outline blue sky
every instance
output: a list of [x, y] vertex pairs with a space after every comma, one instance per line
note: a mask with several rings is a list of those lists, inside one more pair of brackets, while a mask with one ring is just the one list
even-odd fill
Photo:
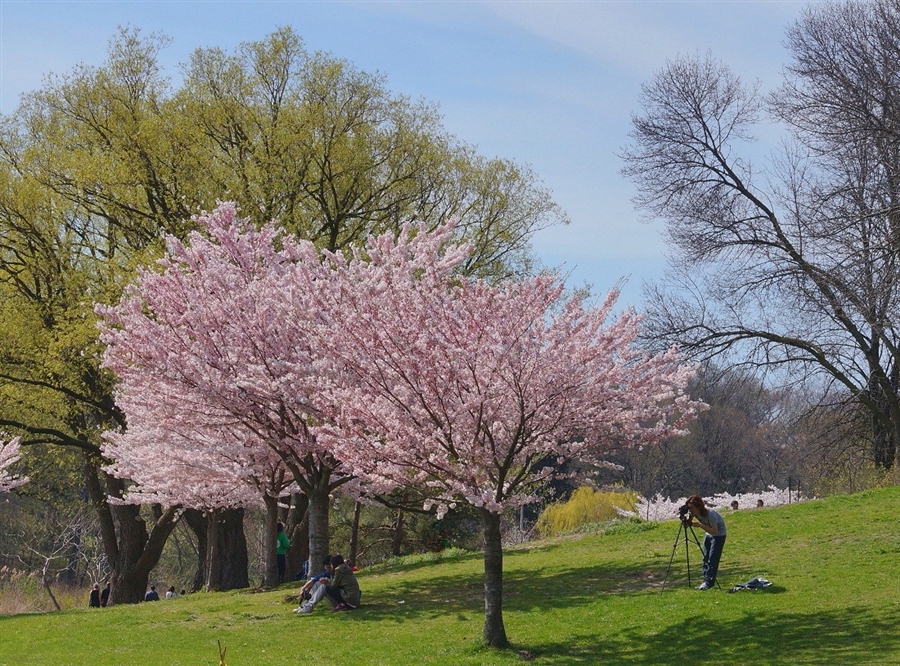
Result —
[[572, 219], [571, 225], [548, 230], [535, 237], [534, 248], [543, 263], [569, 273], [569, 285], [591, 284], [601, 294], [625, 277], [621, 305], [641, 306], [641, 283], [660, 277], [666, 263], [659, 225], [643, 223], [631, 204], [632, 186], [618, 174], [621, 164], [615, 153], [626, 143], [631, 113], [636, 111], [640, 85], [678, 53], [712, 52], [747, 80], [759, 79], [764, 90], [776, 87], [787, 55], [782, 45], [786, 29], [808, 3], [772, 1], [664, 2], [642, 1], [601, 2], [531, 1], [470, 2], [208, 1], [0, 1], [0, 113], [12, 113], [22, 93], [38, 88], [47, 72], [64, 73], [79, 63], [98, 65], [104, 60], [107, 42], [121, 24], [136, 26], [146, 33], [161, 31], [174, 39], [161, 58], [169, 76], [178, 79], [177, 66], [198, 46], [218, 46], [229, 50], [241, 42], [260, 39], [282, 25], [292, 25], [310, 49], [328, 51], [366, 71], [382, 71], [393, 91], [439, 103], [447, 129], [488, 156], [499, 156], [530, 164]]

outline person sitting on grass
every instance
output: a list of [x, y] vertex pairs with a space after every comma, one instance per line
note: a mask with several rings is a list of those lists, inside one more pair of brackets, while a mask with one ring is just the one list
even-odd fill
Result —
[[344, 560], [340, 554], [332, 556], [331, 564], [334, 571], [331, 583], [325, 587], [326, 598], [333, 606], [332, 611], [354, 610], [359, 605], [361, 598], [361, 592], [357, 581], [352, 569]]
[[309, 600], [304, 602], [294, 612], [304, 615], [311, 612], [322, 599], [326, 599], [331, 606], [331, 610], [351, 610], [358, 607], [361, 593], [352, 569], [344, 562], [344, 558], [339, 555], [332, 555], [328, 567], [329, 578], [321, 578], [313, 588], [312, 595]]
[[300, 597], [301, 603], [293, 612], [301, 614], [311, 613], [317, 603], [322, 599], [325, 594], [325, 586], [330, 580], [332, 575], [331, 556], [329, 555], [324, 558], [322, 572], [310, 578], [302, 587], [300, 591]]

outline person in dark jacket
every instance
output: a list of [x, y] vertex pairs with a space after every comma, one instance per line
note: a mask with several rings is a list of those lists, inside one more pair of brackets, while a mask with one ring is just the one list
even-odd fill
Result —
[[333, 573], [331, 584], [326, 586], [325, 591], [326, 597], [333, 606], [334, 611], [354, 610], [360, 603], [361, 592], [353, 571], [344, 560], [341, 555], [333, 555], [332, 560]]
[[160, 599], [158, 594], [155, 588], [155, 585], [151, 585], [149, 591], [145, 594], [144, 601], [157, 601]]
[[100, 597], [100, 606], [105, 608], [108, 604], [111, 591], [111, 583], [107, 582], [104, 588], [102, 589]]
[[94, 607], [98, 608], [101, 607], [100, 590], [99, 584], [95, 583], [90, 593], [89, 598], [89, 607]]

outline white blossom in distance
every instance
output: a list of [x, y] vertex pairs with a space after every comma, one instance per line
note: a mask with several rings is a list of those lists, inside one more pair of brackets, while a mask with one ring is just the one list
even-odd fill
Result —
[[[738, 510], [756, 508], [760, 499], [764, 506], [776, 506], [803, 501], [811, 499], [797, 491], [791, 491], [771, 486], [767, 491], [758, 493], [740, 493], [733, 495], [724, 492], [703, 499], [707, 507], [717, 510], [730, 510], [732, 501], [738, 501]], [[635, 516], [647, 521], [664, 521], [678, 518], [679, 508], [684, 505], [687, 498], [683, 498], [671, 500], [659, 494], [649, 499], [642, 497], [638, 498], [633, 509], [618, 509], [619, 514], [624, 517]]]
[[19, 452], [20, 438], [16, 437], [8, 441], [0, 441], [0, 492], [7, 492], [28, 482], [29, 478], [12, 475], [8, 472], [8, 468], [15, 464], [19, 459]]

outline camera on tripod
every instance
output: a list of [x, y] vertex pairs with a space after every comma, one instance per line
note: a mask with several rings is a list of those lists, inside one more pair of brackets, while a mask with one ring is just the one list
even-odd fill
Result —
[[690, 551], [690, 542], [693, 542], [702, 553], [703, 549], [693, 529], [693, 517], [690, 506], [686, 503], [677, 509], [680, 521], [675, 541], [673, 545], [672, 552], [666, 571], [662, 589], [665, 590], [672, 564], [677, 550], [680, 544], [684, 543], [688, 585], [691, 584]]

